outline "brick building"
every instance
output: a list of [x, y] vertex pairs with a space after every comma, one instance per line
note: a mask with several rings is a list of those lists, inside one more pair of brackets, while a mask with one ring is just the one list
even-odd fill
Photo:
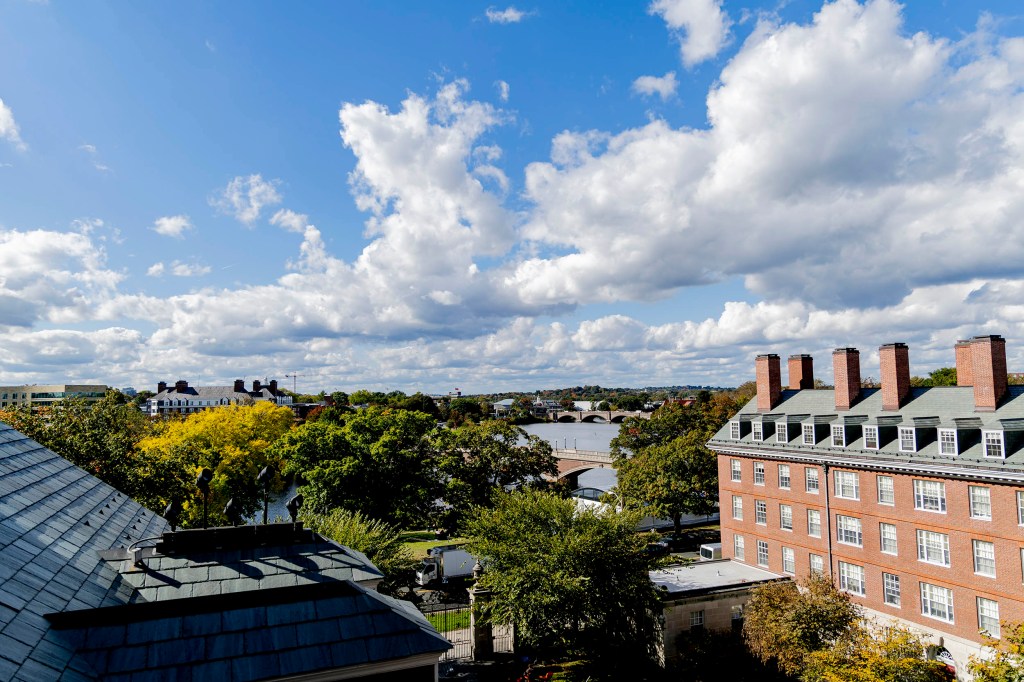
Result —
[[911, 388], [909, 350], [905, 344], [888, 344], [880, 347], [881, 389], [861, 388], [859, 352], [851, 347], [833, 351], [834, 390], [813, 390], [813, 359], [805, 355], [789, 357], [789, 389], [783, 389], [779, 356], [763, 355], [756, 358], [757, 395], [707, 443], [719, 459], [721, 522], [724, 556], [779, 573], [800, 577], [812, 571], [826, 572], [870, 614], [897, 619], [933, 637], [949, 650], [962, 676], [969, 655], [980, 650], [982, 630], [998, 637], [1000, 620], [1024, 621], [1024, 386], [1007, 386], [1005, 343], [1000, 336], [981, 336], [955, 345], [958, 387]]

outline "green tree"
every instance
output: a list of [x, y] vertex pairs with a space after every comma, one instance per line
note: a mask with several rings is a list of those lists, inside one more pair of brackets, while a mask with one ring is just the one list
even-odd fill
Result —
[[957, 373], [955, 367], [944, 367], [935, 370], [929, 373], [929, 377], [933, 386], [957, 386]]
[[643, 398], [637, 395], [628, 394], [617, 396], [614, 400], [615, 406], [617, 410], [628, 411], [639, 411], [643, 409], [644, 403]]
[[951, 682], [953, 678], [944, 664], [938, 661], [925, 659], [925, 640], [903, 627], [895, 626], [872, 626], [861, 620], [856, 623], [831, 646], [814, 651], [807, 655], [800, 678], [803, 682]]
[[345, 392], [341, 391], [336, 391], [329, 394], [334, 403], [334, 407], [343, 408], [348, 407], [350, 403], [349, 395]]
[[398, 401], [394, 406], [400, 409], [411, 411], [416, 411], [431, 415], [435, 420], [440, 419], [441, 414], [434, 400], [425, 394], [417, 393], [413, 395]]
[[517, 636], [524, 646], [544, 656], [577, 656], [629, 666], [649, 659], [654, 647], [660, 601], [648, 574], [658, 561], [646, 551], [647, 537], [633, 532], [637, 518], [634, 514], [578, 509], [574, 501], [539, 491], [518, 491], [499, 496], [493, 509], [478, 508], [468, 523], [469, 551], [476, 556], [486, 557], [486, 569], [479, 584], [492, 592], [483, 616], [494, 623], [515, 625]]
[[600, 411], [611, 411], [611, 406], [607, 400], [602, 400], [597, 404], [596, 409]]
[[468, 421], [478, 421], [482, 418], [484, 413], [479, 400], [467, 397], [459, 397], [451, 400], [448, 405], [448, 423], [454, 425], [458, 425]]
[[984, 639], [985, 653], [981, 656], [972, 656], [968, 663], [968, 670], [974, 677], [975, 682], [1024, 682], [1024, 622], [1006, 622], [1001, 624], [1001, 637], [997, 639], [986, 635]]

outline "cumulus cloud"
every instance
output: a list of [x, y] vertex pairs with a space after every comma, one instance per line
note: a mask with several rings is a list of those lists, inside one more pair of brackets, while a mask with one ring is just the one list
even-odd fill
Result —
[[14, 118], [12, 110], [4, 102], [0, 97], [0, 138], [5, 139], [20, 151], [24, 151], [28, 148], [20, 136], [20, 129]]
[[195, 229], [188, 216], [183, 215], [161, 217], [156, 220], [152, 229], [157, 233], [166, 236], [177, 238], [183, 238], [186, 231]]
[[147, 270], [147, 275], [153, 277], [161, 277], [165, 274], [169, 273], [174, 276], [181, 277], [194, 277], [208, 274], [212, 271], [210, 266], [202, 265], [195, 263], [188, 263], [176, 260], [168, 266], [161, 262], [154, 263]]
[[632, 84], [632, 90], [636, 93], [649, 96], [657, 94], [662, 100], [667, 100], [674, 96], [678, 86], [675, 71], [671, 71], [660, 77], [647, 75], [638, 77]]
[[714, 57], [728, 44], [731, 21], [722, 8], [721, 0], [654, 0], [649, 7], [649, 13], [660, 15], [679, 41], [681, 58], [685, 66], [690, 67]]
[[534, 14], [535, 12], [522, 11], [512, 6], [502, 9], [491, 6], [485, 12], [486, 17], [490, 23], [508, 24], [513, 23], [518, 23]]
[[212, 198], [210, 204], [223, 213], [234, 216], [239, 221], [250, 226], [259, 218], [263, 208], [280, 203], [283, 199], [277, 190], [280, 180], [264, 180], [261, 174], [254, 174], [247, 176], [238, 176], [231, 180], [219, 196]]
[[162, 276], [166, 272], [166, 268], [165, 264], [161, 262], [157, 262], [150, 266], [147, 270], [147, 276], [154, 277], [158, 277]]
[[510, 92], [510, 86], [506, 81], [502, 80], [495, 81], [495, 86], [498, 91], [499, 99], [503, 102], [507, 102], [509, 98]]

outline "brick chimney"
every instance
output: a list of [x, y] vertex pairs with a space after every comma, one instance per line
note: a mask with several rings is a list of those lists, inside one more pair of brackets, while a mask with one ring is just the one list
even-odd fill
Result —
[[835, 410], [849, 410], [852, 405], [859, 397], [861, 382], [859, 352], [856, 348], [836, 348], [833, 353]]
[[971, 346], [971, 340], [958, 340], [955, 346], [956, 369], [957, 379], [957, 386], [973, 386], [973, 364]]
[[258, 380], [254, 380], [253, 383], [253, 392], [258, 393], [261, 391], [261, 382]]
[[999, 335], [973, 337], [971, 341], [972, 369], [972, 377], [974, 385], [975, 410], [979, 412], [993, 412], [1007, 392], [1007, 372], [1005, 348], [1005, 340]]
[[794, 390], [809, 389], [814, 389], [813, 368], [813, 357], [807, 354], [790, 355], [788, 359], [789, 388]]
[[234, 392], [245, 392], [244, 381], [243, 379], [235, 379], [233, 388]]
[[905, 402], [910, 390], [909, 350], [907, 345], [903, 343], [891, 343], [879, 347], [881, 381], [882, 387], [882, 409], [888, 411], [898, 410]]
[[178, 380], [175, 384], [175, 391], [181, 393], [187, 391], [188, 387], [188, 382], [184, 380]]
[[157, 385], [157, 393], [161, 393], [167, 390], [167, 383], [163, 381], [159, 381]]
[[781, 365], [779, 356], [775, 354], [763, 354], [757, 356], [755, 361], [757, 393], [757, 411], [769, 411], [779, 404], [781, 397]]
[[269, 382], [269, 389], [274, 396], [278, 395], [278, 382], [276, 379]]

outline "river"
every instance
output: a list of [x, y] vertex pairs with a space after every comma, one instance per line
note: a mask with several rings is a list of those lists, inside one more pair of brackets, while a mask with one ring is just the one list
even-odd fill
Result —
[[570, 449], [587, 450], [601, 452], [610, 452], [610, 440], [619, 434], [620, 424], [598, 423], [561, 422], [557, 423], [546, 423], [528, 424], [521, 427], [529, 434], [538, 436], [547, 441], [556, 449]]

